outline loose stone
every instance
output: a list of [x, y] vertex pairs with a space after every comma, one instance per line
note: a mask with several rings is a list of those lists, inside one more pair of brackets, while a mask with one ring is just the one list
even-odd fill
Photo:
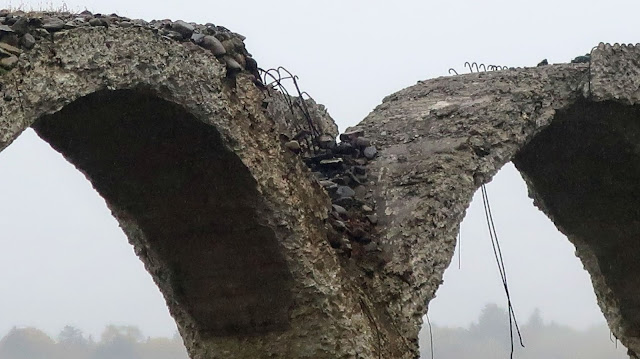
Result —
[[362, 210], [365, 212], [371, 212], [374, 210], [371, 207], [365, 204], [365, 205], [362, 206]]
[[205, 35], [200, 33], [193, 33], [191, 37], [191, 39], [195, 44], [202, 45]]
[[347, 186], [339, 186], [337, 189], [336, 194], [341, 197], [350, 198], [354, 196], [356, 194], [354, 190]]
[[164, 30], [161, 30], [162, 35], [174, 40], [178, 40], [178, 41], [183, 39], [183, 35], [178, 32], [170, 30], [162, 29]]
[[171, 29], [179, 33], [184, 37], [182, 38], [189, 38], [195, 30], [194, 26], [181, 20], [178, 20], [171, 25]]
[[48, 18], [44, 20], [43, 24], [43, 28], [51, 32], [58, 31], [64, 28], [65, 22], [59, 18], [55, 17], [51, 17], [53, 18]]
[[228, 70], [235, 71], [240, 71], [243, 69], [242, 67], [233, 57], [229, 56], [224, 56], [224, 60]]
[[376, 214], [370, 214], [372, 215], [367, 215], [366, 217], [371, 224], [376, 225], [378, 222], [378, 218]]
[[351, 141], [358, 137], [364, 135], [364, 130], [358, 127], [350, 127], [342, 134], [340, 136], [340, 140], [343, 141]]
[[234, 54], [233, 58], [240, 64], [241, 68], [246, 68], [246, 60], [244, 56], [238, 53], [237, 53], [235, 54]]
[[0, 42], [0, 49], [10, 54], [18, 56], [22, 53], [22, 52], [23, 51], [18, 48], [3, 42]]
[[8, 33], [4, 35], [3, 35], [0, 41], [3, 43], [5, 43], [14, 46], [19, 46], [19, 37], [17, 34], [13, 33]]
[[133, 21], [134, 25], [139, 26], [147, 26], [148, 24], [149, 23], [145, 20], [141, 19], [134, 19]]
[[285, 143], [285, 147], [294, 152], [297, 153], [301, 150], [301, 147], [298, 141], [293, 140]]
[[95, 27], [100, 26], [108, 27], [109, 25], [107, 21], [103, 18], [94, 18], [88, 21], [90, 25]]
[[3, 23], [10, 26], [14, 24], [14, 23], [19, 19], [14, 16], [11, 16], [4, 18]]
[[347, 229], [347, 228], [344, 222], [337, 220], [333, 220], [329, 223], [331, 223], [332, 227], [339, 231], [343, 231]]
[[341, 175], [334, 178], [333, 177], [333, 181], [340, 185], [344, 186], [348, 186], [350, 184], [351, 180], [347, 174], [347, 176]]
[[34, 35], [38, 38], [50, 38], [50, 32], [43, 28], [38, 28], [33, 31]]
[[350, 143], [346, 142], [340, 142], [334, 150], [335, 154], [342, 154], [347, 155], [355, 153], [355, 149]]
[[359, 147], [367, 147], [371, 145], [371, 144], [370, 140], [364, 137], [358, 137], [354, 139], [354, 144]]
[[27, 33], [22, 37], [20, 41], [22, 46], [27, 49], [32, 49], [35, 45], [36, 41], [34, 37], [31, 34]]
[[0, 32], [11, 33], [15, 32], [14, 31], [11, 27], [3, 24], [4, 25], [0, 25]]
[[585, 54], [587, 55], [579, 56], [577, 57], [572, 60], [571, 59], [571, 63], [589, 63], [591, 59], [590, 54]]
[[334, 189], [338, 187], [338, 185], [332, 181], [328, 180], [321, 180], [323, 181], [319, 181], [320, 185], [327, 190], [332, 189]]
[[319, 137], [318, 140], [319, 147], [323, 149], [332, 149], [336, 147], [336, 142], [334, 138], [330, 135], [324, 134]]
[[208, 35], [204, 37], [204, 38], [201, 45], [203, 48], [210, 50], [215, 56], [221, 56], [226, 54], [226, 50], [222, 44], [215, 36]]
[[327, 166], [333, 166], [340, 165], [345, 161], [341, 158], [332, 158], [330, 159], [324, 159], [319, 162], [320, 165]]
[[356, 199], [352, 197], [339, 197], [332, 202], [335, 204], [337, 204], [342, 206], [346, 208], [353, 208], [359, 206], [361, 206], [361, 202]]
[[25, 18], [19, 18], [11, 27], [16, 34], [22, 35], [26, 34], [28, 31], [28, 20]]
[[348, 214], [346, 209], [343, 207], [339, 205], [335, 205], [335, 203], [332, 207], [333, 211], [342, 217], [347, 217]]
[[0, 67], [1, 67], [8, 70], [14, 68], [18, 61], [18, 57], [12, 55], [12, 56], [0, 59]]
[[364, 149], [364, 156], [368, 159], [374, 159], [377, 153], [377, 149], [373, 146], [369, 146]]

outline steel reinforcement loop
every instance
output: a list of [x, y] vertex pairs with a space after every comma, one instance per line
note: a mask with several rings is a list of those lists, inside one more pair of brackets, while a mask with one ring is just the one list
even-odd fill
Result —
[[[298, 76], [293, 74], [284, 67], [281, 66], [267, 70], [259, 69], [263, 76], [263, 81], [267, 87], [271, 86], [276, 88], [280, 92], [286, 103], [292, 115], [296, 116], [296, 108], [301, 112], [305, 119], [308, 128], [307, 130], [311, 136], [311, 143], [306, 143], [308, 148], [311, 152], [315, 152], [315, 148], [318, 143], [318, 139], [321, 134], [315, 125], [305, 99], [313, 100], [311, 96], [305, 91], [301, 91], [298, 82]], [[297, 97], [290, 94], [284, 83], [285, 80], [291, 80], [297, 93]], [[303, 130], [296, 128], [297, 133], [303, 133]], [[304, 136], [305, 142], [307, 141], [306, 136]]]
[[[497, 71], [508, 70], [510, 67], [499, 65], [493, 65], [495, 64], [486, 65], [483, 63], [472, 62], [466, 61], [462, 67], [468, 68], [469, 72], [472, 73], [484, 72]], [[451, 75], [460, 75], [454, 68], [449, 68], [448, 72], [450, 76]]]

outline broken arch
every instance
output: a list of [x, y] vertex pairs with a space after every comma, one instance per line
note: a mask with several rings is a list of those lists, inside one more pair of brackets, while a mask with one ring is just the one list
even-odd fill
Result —
[[[12, 101], [0, 101], [0, 148], [6, 147], [26, 128], [31, 126], [91, 180], [109, 206], [165, 297], [191, 356], [200, 358], [308, 355], [333, 357], [336, 345], [347, 352], [372, 353], [370, 323], [363, 314], [352, 287], [340, 274], [341, 268], [327, 243], [324, 227], [329, 199], [303, 168], [303, 164], [283, 149], [277, 139], [283, 119], [263, 111], [264, 92], [255, 86], [249, 73], [235, 73], [235, 81], [228, 81], [225, 64], [206, 51], [156, 36], [150, 29], [110, 27], [79, 28], [54, 34], [55, 42], [41, 42], [31, 51], [23, 53], [16, 69], [3, 75], [3, 81], [20, 84], [3, 88]], [[311, 334], [323, 330], [322, 340]], [[223, 241], [207, 241], [211, 237], [222, 237]], [[180, 247], [173, 245], [179, 240], [188, 245]]]
[[[362, 357], [414, 358], [417, 354], [417, 336], [425, 301], [432, 298], [452, 255], [458, 225], [475, 188], [489, 180], [502, 165], [511, 160], [538, 133], [553, 122], [557, 110], [565, 110], [582, 98], [628, 104], [639, 102], [637, 87], [637, 47], [601, 46], [593, 52], [591, 65], [558, 65], [484, 73], [426, 81], [390, 96], [361, 123], [379, 150], [379, 157], [368, 167], [376, 182], [372, 186], [379, 216], [379, 241], [394, 254], [384, 268], [365, 278], [348, 264], [343, 265], [327, 243], [324, 225], [329, 200], [298, 160], [280, 150], [275, 123], [261, 109], [264, 96], [254, 85], [247, 73], [238, 73], [234, 81], [227, 81], [226, 68], [206, 51], [156, 36], [149, 29], [112, 27], [106, 28], [85, 27], [57, 33], [54, 42], [41, 42], [32, 51], [23, 53], [16, 69], [2, 76], [21, 82], [21, 88], [5, 87], [10, 97], [20, 101], [0, 102], [0, 147], [5, 148], [20, 132], [42, 118], [39, 131], [46, 138], [62, 140], [55, 146], [76, 148], [42, 117], [55, 118], [57, 112], [112, 91], [143, 91], [133, 94], [144, 106], [145, 87], [161, 102], [148, 101], [171, 114], [173, 104], [183, 108], [184, 122], [192, 118], [217, 130], [220, 147], [232, 167], [231, 175], [239, 175], [237, 184], [253, 183], [258, 205], [245, 210], [243, 199], [232, 213], [254, 221], [245, 228], [261, 238], [275, 238], [280, 258], [269, 258], [288, 267], [270, 267], [274, 279], [288, 271], [292, 279], [279, 289], [292, 295], [285, 327], [267, 325], [259, 313], [249, 311], [234, 322], [214, 321], [208, 308], [227, 305], [219, 298], [188, 297], [187, 292], [199, 293], [201, 286], [179, 278], [184, 269], [165, 265], [163, 254], [174, 254], [161, 239], [157, 248], [144, 245], [153, 241], [144, 230], [162, 239], [164, 231], [182, 236], [180, 222], [174, 227], [153, 220], [172, 217], [205, 227], [206, 220], [176, 214], [171, 207], [152, 214], [116, 192], [110, 194], [122, 208], [111, 207], [131, 240], [140, 244], [139, 251], [166, 298], [192, 356], [199, 358], [276, 356], [284, 357], [309, 356], [321, 358]], [[611, 307], [602, 306], [614, 333], [630, 348], [640, 349], [633, 318], [634, 307], [624, 308], [625, 285], [611, 289], [595, 269], [591, 274], [598, 292]], [[139, 196], [154, 205], [153, 196], [166, 189], [196, 201], [197, 210], [181, 203], [175, 207], [196, 214], [212, 207], [180, 184], [189, 181], [179, 175], [149, 180], [157, 184]], [[119, 168], [107, 154], [102, 163], [70, 152], [65, 155], [85, 167], [86, 175], [102, 178], [101, 165], [140, 181], [144, 176], [131, 163]], [[206, 169], [207, 158], [191, 158], [186, 169]], [[197, 245], [205, 242], [198, 233], [186, 232]], [[585, 249], [585, 265], [598, 261]], [[98, 181], [104, 192], [118, 186]], [[265, 330], [242, 330], [244, 322]], [[260, 253], [245, 253], [247, 258], [260, 258]], [[159, 163], [153, 159], [143, 165], [153, 167]], [[370, 300], [372, 309], [365, 310], [364, 302]], [[201, 154], [194, 149], [179, 153]], [[228, 226], [240, 223], [226, 218]], [[91, 142], [77, 147], [91, 149]], [[128, 157], [115, 148], [113, 154]], [[189, 257], [175, 252], [176, 259]]]
[[[397, 299], [389, 306], [392, 317], [404, 317], [401, 331], [409, 338], [415, 338], [425, 310], [419, 303], [432, 299], [451, 260], [459, 224], [474, 192], [483, 183], [487, 183], [500, 167], [512, 160], [528, 180], [530, 191], [542, 209], [577, 247], [578, 255], [589, 272], [601, 308], [612, 330], [628, 348], [638, 349], [637, 302], [626, 298], [637, 289], [633, 261], [635, 245], [630, 242], [635, 230], [634, 209], [624, 210], [632, 205], [637, 191], [630, 185], [636, 182], [635, 119], [637, 115], [637, 89], [634, 62], [638, 55], [638, 48], [603, 45], [594, 50], [591, 65], [557, 65], [550, 68], [517, 69], [434, 79], [403, 90], [386, 98], [361, 124], [383, 148], [372, 170], [378, 173], [377, 197], [386, 214], [382, 238], [395, 255], [387, 269], [393, 277], [408, 267], [412, 276], [408, 283], [396, 282], [401, 291], [415, 293]], [[588, 224], [571, 216], [578, 215], [593, 217], [591, 231]], [[607, 212], [605, 208], [619, 202], [620, 207]], [[556, 217], [555, 212], [561, 205], [564, 213]], [[608, 166], [619, 166], [614, 170], [602, 171]], [[581, 207], [574, 211], [570, 204]], [[613, 187], [599, 190], [608, 184]]]

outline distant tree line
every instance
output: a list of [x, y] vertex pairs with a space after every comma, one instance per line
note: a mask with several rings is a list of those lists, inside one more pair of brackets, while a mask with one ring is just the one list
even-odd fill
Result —
[[[626, 350], [616, 339], [610, 336], [609, 328], [604, 324], [585, 330], [577, 330], [570, 327], [553, 323], [544, 323], [540, 311], [536, 310], [524, 325], [520, 326], [525, 348], [519, 347], [518, 338], [514, 339], [515, 352], [514, 359], [538, 359], [542, 358], [563, 359], [627, 359]], [[432, 324], [434, 359], [462, 359], [466, 358], [481, 359], [508, 359], [510, 354], [510, 346], [509, 325], [507, 311], [494, 304], [488, 304], [482, 311], [477, 321], [467, 328], [449, 328]], [[420, 343], [421, 359], [431, 359], [431, 353], [428, 326], [426, 322], [420, 334]]]
[[[0, 340], [0, 359], [189, 359], [185, 348], [178, 333], [172, 338], [145, 338], [142, 332], [136, 326], [119, 326], [109, 325], [104, 330], [98, 342], [75, 327], [67, 326], [53, 339], [41, 330], [32, 327], [22, 328], [14, 328]], [[542, 358], [563, 359], [627, 359], [626, 349], [610, 337], [609, 329], [604, 324], [585, 330], [577, 330], [567, 326], [544, 322], [538, 310], [521, 327], [525, 348], [518, 347], [516, 338], [515, 359], [538, 359]], [[510, 346], [508, 318], [506, 310], [494, 304], [488, 304], [482, 311], [477, 321], [466, 328], [452, 328], [439, 326], [434, 323], [432, 327], [434, 359], [509, 359]], [[421, 359], [431, 359], [429, 332], [426, 323], [420, 334]]]
[[0, 358], [5, 359], [189, 359], [185, 348], [180, 337], [176, 334], [173, 338], [145, 338], [140, 330], [134, 326], [119, 326], [111, 325], [106, 327], [99, 341], [95, 341], [91, 336], [85, 336], [81, 330], [71, 326], [67, 326], [60, 332], [55, 340], [42, 331], [33, 327], [21, 328], [14, 328], [0, 340]]

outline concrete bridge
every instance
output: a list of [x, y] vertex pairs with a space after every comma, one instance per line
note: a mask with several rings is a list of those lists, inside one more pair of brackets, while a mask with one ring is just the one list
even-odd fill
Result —
[[[163, 294], [192, 358], [418, 358], [417, 338], [423, 317], [451, 259], [459, 224], [475, 190], [511, 160], [525, 177], [535, 203], [571, 241], [591, 278], [600, 306], [614, 334], [631, 350], [640, 351], [640, 241], [632, 238], [640, 235], [640, 46], [599, 45], [593, 52], [591, 64], [568, 64], [470, 74], [425, 81], [389, 96], [359, 126], [378, 153], [369, 157], [353, 151], [349, 156], [358, 166], [357, 185], [341, 182], [339, 187], [355, 187], [354, 192], [336, 196], [334, 186], [307, 168], [318, 160], [282, 144], [301, 126], [280, 98], [256, 80], [256, 63], [244, 48], [243, 37], [220, 27], [173, 22], [148, 23], [115, 16], [5, 13], [0, 28], [0, 92], [0, 151], [30, 126], [86, 176], [106, 202]], [[311, 103], [315, 127], [325, 134], [336, 137], [336, 127]], [[358, 130], [344, 136], [344, 142], [358, 142]], [[342, 164], [343, 158], [323, 165]], [[358, 220], [369, 219], [366, 229]]]

